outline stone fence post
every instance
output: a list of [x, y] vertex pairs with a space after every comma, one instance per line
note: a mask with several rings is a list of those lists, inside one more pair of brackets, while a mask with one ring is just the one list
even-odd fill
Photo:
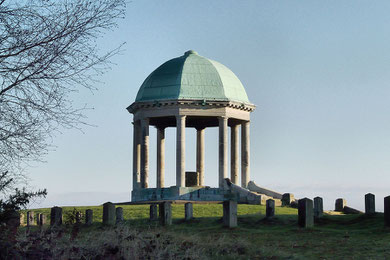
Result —
[[53, 226], [57, 226], [62, 225], [62, 208], [58, 207], [53, 207], [52, 209], [51, 207], [50, 220], [50, 225]]
[[295, 199], [293, 194], [291, 193], [284, 193], [282, 196], [281, 202], [282, 200], [282, 206], [289, 206]]
[[92, 225], [93, 221], [93, 211], [91, 209], [87, 209], [85, 213], [85, 223], [87, 226]]
[[159, 215], [161, 224], [165, 226], [167, 225], [171, 225], [172, 223], [172, 211], [171, 202], [163, 202], [159, 204]]
[[344, 208], [346, 205], [347, 204], [345, 199], [341, 198], [338, 198], [335, 202], [335, 211], [342, 212], [343, 212]]
[[298, 201], [298, 223], [300, 227], [307, 228], [313, 227], [314, 223], [313, 206], [313, 202], [312, 200], [307, 198], [303, 198]]
[[117, 207], [116, 210], [116, 222], [117, 224], [123, 222], [124, 219], [123, 214], [123, 208], [121, 207]]
[[266, 218], [270, 218], [275, 216], [275, 201], [272, 199], [268, 199], [266, 202]]
[[323, 199], [320, 197], [315, 197], [314, 200], [314, 216], [315, 218], [319, 218], [323, 217]]
[[116, 213], [115, 206], [114, 204], [110, 202], [107, 202], [103, 204], [103, 224], [106, 225], [115, 225], [116, 219]]
[[369, 215], [374, 214], [375, 214], [375, 195], [371, 193], [369, 193], [365, 195], [365, 214]]
[[28, 211], [27, 214], [27, 226], [30, 226], [35, 225], [34, 216], [34, 212], [32, 211]]
[[46, 215], [42, 214], [44, 213], [39, 213], [37, 219], [39, 227], [40, 226], [46, 225]]
[[390, 227], [390, 196], [388, 196], [384, 198], [384, 218], [385, 226]]
[[156, 204], [150, 204], [150, 208], [149, 213], [150, 221], [153, 221], [158, 219], [158, 205]]
[[193, 217], [193, 204], [191, 203], [185, 203], [185, 220], [187, 221], [192, 219]]
[[231, 200], [227, 201], [223, 201], [223, 225], [226, 227], [231, 227], [229, 228], [236, 227], [237, 227], [237, 201], [234, 201]]

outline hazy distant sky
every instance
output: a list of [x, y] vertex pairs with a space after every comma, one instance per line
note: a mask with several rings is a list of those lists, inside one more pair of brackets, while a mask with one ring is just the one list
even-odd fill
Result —
[[[99, 43], [103, 50], [117, 47], [121, 42], [127, 42], [123, 54], [114, 58], [115, 66], [100, 79], [106, 84], [99, 85], [99, 91], [92, 94], [84, 89], [74, 96], [75, 104], [87, 104], [95, 109], [87, 111], [88, 122], [98, 127], [82, 127], [84, 133], [76, 130], [65, 130], [53, 140], [57, 148], [46, 157], [47, 163], [34, 165], [29, 171], [35, 188], [48, 188], [48, 198], [40, 204], [34, 204], [33, 207], [60, 205], [100, 204], [106, 201], [129, 201], [132, 181], [132, 116], [124, 109], [132, 103], [143, 80], [156, 68], [167, 60], [180, 56], [189, 49], [194, 49], [201, 55], [227, 65], [239, 78], [245, 87], [250, 100], [258, 108], [252, 113], [251, 130], [251, 179], [262, 186], [282, 192], [292, 192], [297, 197], [324, 196], [325, 209], [333, 209], [335, 198], [344, 197], [350, 206], [364, 209], [364, 194], [370, 192], [376, 194], [377, 209], [383, 210], [383, 197], [390, 193], [390, 1], [224, 1], [163, 1], [135, 0], [128, 4], [126, 17], [115, 31], [108, 34]], [[206, 185], [218, 186], [217, 128], [206, 129]], [[167, 129], [166, 185], [175, 185], [175, 129]], [[195, 131], [187, 128], [186, 170], [195, 171]], [[150, 186], [155, 187], [156, 130], [150, 128]]]

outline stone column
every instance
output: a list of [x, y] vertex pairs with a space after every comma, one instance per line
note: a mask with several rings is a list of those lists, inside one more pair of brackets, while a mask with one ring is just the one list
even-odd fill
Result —
[[139, 121], [135, 121], [134, 123], [133, 121], [133, 190], [138, 189], [140, 186], [140, 152], [141, 148], [140, 141], [140, 130]]
[[204, 141], [204, 128], [197, 128], [197, 137], [196, 164], [196, 171], [198, 172], [199, 176], [199, 184], [200, 186], [204, 186]]
[[141, 188], [148, 188], [148, 184], [149, 166], [149, 118], [145, 118], [141, 120], [141, 156], [140, 160], [141, 168]]
[[176, 186], [181, 187], [185, 187], [185, 138], [186, 116], [182, 115], [178, 115], [176, 118], [177, 124], [177, 132], [176, 143], [177, 141], [176, 150]]
[[239, 185], [239, 177], [238, 179], [239, 170], [239, 129], [238, 125], [235, 125], [231, 126], [231, 182], [237, 185]]
[[159, 188], [163, 188], [164, 186], [165, 166], [165, 128], [162, 127], [158, 127], [157, 130], [157, 183], [156, 187]]
[[226, 117], [218, 117], [219, 125], [219, 188], [223, 188], [224, 179], [228, 177], [228, 172], [227, 174], [228, 166], [227, 168], [228, 154], [228, 131], [227, 124], [228, 118]]
[[246, 121], [241, 124], [241, 185], [243, 188], [247, 188], [247, 185], [250, 179], [250, 134], [249, 130], [250, 126], [250, 122]]

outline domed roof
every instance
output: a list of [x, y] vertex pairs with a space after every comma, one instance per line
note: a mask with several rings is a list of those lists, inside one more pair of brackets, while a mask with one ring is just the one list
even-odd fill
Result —
[[147, 77], [139, 90], [136, 98], [136, 102], [145, 101], [174, 100], [198, 100], [221, 101], [235, 101], [250, 104], [245, 90], [241, 82], [233, 72], [225, 66], [217, 62], [198, 55], [195, 51], [189, 50], [182, 56], [169, 60], [160, 66]]

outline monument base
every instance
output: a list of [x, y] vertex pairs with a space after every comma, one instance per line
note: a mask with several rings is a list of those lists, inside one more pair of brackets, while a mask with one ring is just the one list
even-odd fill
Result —
[[171, 186], [173, 187], [159, 188], [151, 188], [137, 189], [132, 191], [132, 202], [150, 201], [173, 200], [201, 201], [215, 201], [238, 200], [237, 195], [233, 193], [229, 190], [218, 188], [211, 188], [206, 186], [186, 187], [181, 187]]

